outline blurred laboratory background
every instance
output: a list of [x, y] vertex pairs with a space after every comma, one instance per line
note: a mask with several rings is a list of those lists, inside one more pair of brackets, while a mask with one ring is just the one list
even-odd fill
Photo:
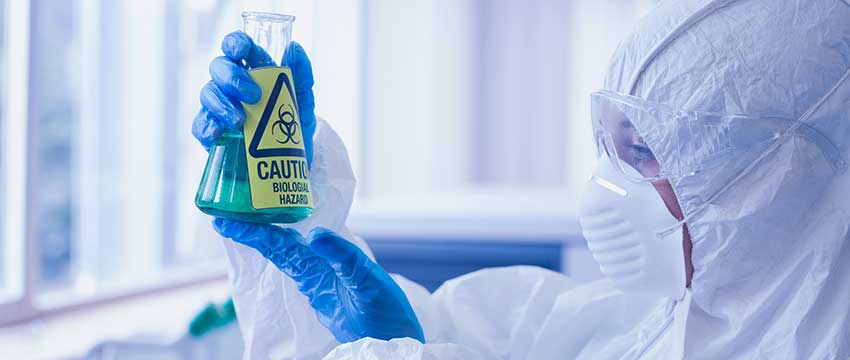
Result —
[[598, 271], [581, 238], [575, 214], [577, 198], [596, 154], [589, 123], [589, 93], [601, 87], [607, 60], [629, 29], [656, 3], [652, 0], [51, 0], [0, 0], [0, 259], [0, 358], [79, 358], [103, 342], [140, 337], [164, 339], [187, 332], [189, 321], [209, 303], [221, 304], [228, 298], [227, 269], [220, 237], [211, 229], [210, 218], [196, 209], [193, 200], [207, 155], [191, 135], [191, 121], [199, 108], [198, 93], [209, 77], [208, 62], [218, 54], [221, 37], [241, 27], [241, 10], [262, 10], [296, 15], [293, 38], [307, 49], [313, 64], [318, 115], [332, 124], [346, 143], [359, 186], [349, 220], [349, 227], [369, 243], [381, 264], [434, 290], [445, 280], [484, 267], [524, 264], [543, 266], [584, 281], [596, 278]]

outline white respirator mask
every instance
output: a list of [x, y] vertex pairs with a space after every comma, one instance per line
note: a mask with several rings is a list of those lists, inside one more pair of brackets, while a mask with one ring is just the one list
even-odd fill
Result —
[[678, 300], [684, 296], [686, 287], [683, 241], [683, 230], [676, 218], [670, 214], [652, 183], [629, 181], [621, 169], [617, 169], [607, 156], [602, 156], [598, 160], [594, 174], [586, 186], [580, 206], [579, 218], [583, 235], [603, 275], [611, 279], [615, 286], [625, 293]]

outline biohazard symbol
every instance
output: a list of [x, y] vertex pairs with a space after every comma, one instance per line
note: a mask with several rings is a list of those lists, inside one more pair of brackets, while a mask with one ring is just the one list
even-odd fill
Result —
[[278, 119], [272, 126], [272, 133], [276, 141], [281, 144], [286, 144], [291, 142], [294, 144], [299, 144], [300, 140], [295, 140], [295, 135], [298, 134], [298, 124], [295, 120], [295, 115], [294, 117], [292, 106], [288, 104], [282, 104], [278, 109]]
[[[294, 97], [294, 92], [290, 79], [285, 72], [281, 72], [278, 76], [247, 150], [252, 158], [283, 156], [305, 157], [303, 146], [290, 147], [301, 143], [298, 121], [296, 117], [298, 109]], [[269, 147], [267, 141], [262, 149], [260, 145], [267, 128], [270, 124], [270, 119], [276, 111], [278, 119], [271, 123], [271, 129], [270, 134], [274, 141], [282, 145], [289, 145], [286, 147]]]

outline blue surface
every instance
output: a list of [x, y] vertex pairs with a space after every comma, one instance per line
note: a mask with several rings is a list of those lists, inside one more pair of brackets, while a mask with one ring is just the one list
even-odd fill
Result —
[[482, 268], [518, 265], [533, 265], [557, 271], [562, 271], [561, 254], [562, 245], [553, 243], [545, 244], [524, 242], [521, 238], [514, 241], [501, 240], [497, 242], [483, 240], [479, 241], [461, 240], [399, 239], [369, 237], [365, 239], [373, 251], [378, 263], [390, 273], [398, 273], [426, 287], [431, 291], [436, 290], [444, 281]]

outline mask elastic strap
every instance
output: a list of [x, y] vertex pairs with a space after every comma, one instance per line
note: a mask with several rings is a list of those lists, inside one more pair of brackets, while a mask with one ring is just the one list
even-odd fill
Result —
[[[785, 142], [788, 138], [792, 137], [799, 127], [807, 123], [812, 116], [843, 86], [850, 86], [849, 78], [850, 80], [850, 67], [846, 72], [830, 90], [812, 106], [772, 144], [736, 176], [700, 205], [690, 214], [686, 214], [680, 224], [688, 223], [700, 213], [711, 203], [728, 190], [732, 186], [737, 183], [745, 176], [751, 172], [765, 158]], [[675, 226], [661, 231], [661, 233], [667, 234], [676, 228]], [[847, 161], [840, 159], [846, 165], [838, 170], [844, 171], [846, 168]]]
[[[745, 144], [743, 147], [739, 145], [692, 160], [690, 165], [693, 172], [699, 172], [701, 168], [710, 167], [714, 164], [721, 163], [726, 160], [730, 152], [755, 147], [768, 146], [781, 137], [788, 130], [788, 136], [796, 136], [816, 146], [836, 172], [842, 172], [848, 165], [847, 161], [843, 159], [839, 148], [824, 134], [805, 122], [797, 120], [782, 118], [757, 118], [748, 116], [745, 123], [728, 124], [725, 130], [727, 132], [724, 136], [731, 137], [731, 144]], [[735, 128], [739, 125], [760, 129], [763, 133], [749, 134]], [[698, 124], [704, 126], [712, 126], [712, 124]], [[752, 128], [748, 132], [753, 133]], [[737, 117], [731, 116], [733, 120]]]

